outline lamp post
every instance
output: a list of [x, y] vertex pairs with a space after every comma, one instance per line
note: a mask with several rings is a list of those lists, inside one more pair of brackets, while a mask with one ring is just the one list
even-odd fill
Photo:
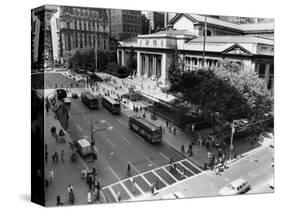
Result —
[[94, 126], [99, 123], [105, 123], [105, 120], [101, 120], [97, 121], [93, 124], [92, 120], [93, 121], [91, 118], [91, 141], [92, 145], [94, 145], [93, 132], [93, 126]]
[[233, 119], [231, 130], [231, 135], [230, 146], [230, 150], [229, 159], [231, 162], [232, 157], [233, 143], [233, 136], [235, 132], [234, 120]]

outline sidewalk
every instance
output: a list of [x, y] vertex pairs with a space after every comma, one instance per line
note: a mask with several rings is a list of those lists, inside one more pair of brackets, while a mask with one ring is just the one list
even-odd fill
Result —
[[[75, 204], [87, 204], [88, 187], [85, 181], [81, 177], [81, 170], [85, 168], [83, 160], [79, 156], [77, 162], [71, 162], [70, 158], [72, 151], [69, 147], [70, 147], [69, 143], [73, 142], [72, 141], [67, 132], [63, 130], [59, 121], [55, 119], [55, 115], [50, 109], [48, 113], [45, 110], [45, 144], [47, 144], [48, 154], [48, 161], [45, 165], [45, 176], [48, 180], [48, 173], [50, 169], [54, 171], [54, 178], [52, 182], [49, 182], [49, 186], [45, 191], [45, 196], [46, 206], [56, 206], [56, 196], [60, 194], [61, 201], [65, 205], [69, 205], [68, 200], [68, 193], [67, 189], [68, 185], [72, 185], [74, 189], [75, 199]], [[57, 134], [61, 129], [64, 131], [65, 135], [62, 139], [66, 142], [57, 142], [55, 138], [51, 134], [50, 128], [54, 126], [57, 130]], [[56, 151], [59, 155], [59, 159], [57, 163], [52, 162], [52, 156]], [[101, 197], [100, 202], [106, 202], [106, 199], [101, 190]], [[64, 151], [64, 161], [61, 160], [60, 154], [63, 149]]]

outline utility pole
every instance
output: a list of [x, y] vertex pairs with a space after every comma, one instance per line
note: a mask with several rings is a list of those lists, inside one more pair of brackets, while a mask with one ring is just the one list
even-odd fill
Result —
[[233, 145], [233, 137], [235, 132], [235, 128], [234, 121], [233, 119], [231, 130], [231, 134], [230, 147], [229, 159], [231, 162], [232, 157]]
[[91, 144], [93, 145], [94, 144], [93, 137], [93, 127], [92, 118], [91, 121]]
[[95, 36], [95, 72], [97, 72], [97, 64], [98, 66], [97, 59], [97, 42], [98, 38], [97, 37], [98, 23], [96, 23]]
[[205, 51], [206, 41], [207, 27], [206, 20], [207, 22], [207, 16], [205, 16], [204, 30], [203, 33], [204, 38], [203, 43], [203, 70], [205, 67]]

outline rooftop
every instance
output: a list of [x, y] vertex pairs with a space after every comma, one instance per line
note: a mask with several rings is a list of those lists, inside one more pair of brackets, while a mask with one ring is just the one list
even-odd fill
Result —
[[[274, 41], [273, 40], [269, 38], [265, 38], [254, 36], [207, 36], [206, 39], [206, 43], [246, 43], [257, 44], [261, 44], [274, 45]], [[199, 37], [190, 41], [190, 43], [203, 43], [204, 37]]]

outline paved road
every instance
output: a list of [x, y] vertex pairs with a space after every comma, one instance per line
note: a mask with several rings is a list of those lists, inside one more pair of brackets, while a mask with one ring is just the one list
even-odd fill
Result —
[[[140, 195], [146, 194], [150, 192], [150, 187], [158, 180], [160, 189], [179, 181], [182, 180], [180, 173], [184, 168], [188, 177], [202, 172], [197, 167], [185, 159], [166, 144], [165, 143], [155, 144], [151, 144], [130, 130], [127, 124], [127, 117], [120, 115], [114, 115], [109, 112], [100, 105], [99, 110], [90, 110], [78, 99], [72, 101], [70, 116], [70, 121], [69, 132], [73, 139], [78, 139], [85, 138], [90, 139], [90, 128], [91, 118], [94, 122], [105, 119], [106, 123], [97, 124], [96, 128], [108, 126], [112, 126], [115, 128], [111, 131], [102, 131], [94, 136], [98, 153], [98, 161], [93, 164], [90, 159], [85, 159], [86, 165], [91, 169], [94, 165], [98, 172], [98, 180], [103, 183], [104, 191], [110, 201], [115, 202], [119, 191], [123, 200], [136, 199]], [[170, 174], [168, 165], [170, 156], [176, 161], [180, 161], [178, 164], [178, 171]], [[132, 179], [134, 179], [139, 188], [135, 195], [130, 192]], [[131, 175], [129, 180], [127, 174], [127, 164], [131, 164]]]
[[[94, 123], [100, 120], [105, 120], [106, 122], [95, 125], [95, 129], [111, 126], [115, 128], [111, 131], [103, 131], [96, 134], [94, 136], [98, 153], [98, 160], [93, 163], [90, 158], [85, 158], [84, 161], [86, 167], [91, 170], [95, 166], [98, 173], [97, 179], [102, 185], [104, 193], [110, 202], [116, 202], [119, 191], [122, 200], [134, 200], [142, 198], [147, 195], [151, 195], [151, 187], [158, 181], [158, 188], [162, 189], [191, 176], [199, 174], [201, 170], [171, 148], [166, 143], [152, 144], [142, 138], [128, 128], [128, 118], [123, 115], [114, 115], [109, 112], [100, 105], [99, 110], [92, 110], [83, 104], [80, 99], [72, 99], [70, 114], [70, 120], [68, 132], [74, 140], [85, 138], [90, 139], [90, 131], [91, 119]], [[52, 87], [56, 84], [60, 85], [61, 79], [67, 86], [70, 82], [67, 78], [60, 74], [60, 78], [55, 74], [49, 74], [45, 81], [47, 87]], [[169, 159], [171, 156], [177, 165], [177, 169], [173, 172], [169, 172]], [[127, 176], [127, 165], [131, 164], [131, 175]], [[136, 181], [136, 188], [134, 192], [132, 186], [132, 180]], [[74, 89], [79, 93], [87, 90], [83, 88]], [[185, 177], [180, 176], [183, 170], [185, 170]], [[81, 170], [77, 170], [79, 173]]]

